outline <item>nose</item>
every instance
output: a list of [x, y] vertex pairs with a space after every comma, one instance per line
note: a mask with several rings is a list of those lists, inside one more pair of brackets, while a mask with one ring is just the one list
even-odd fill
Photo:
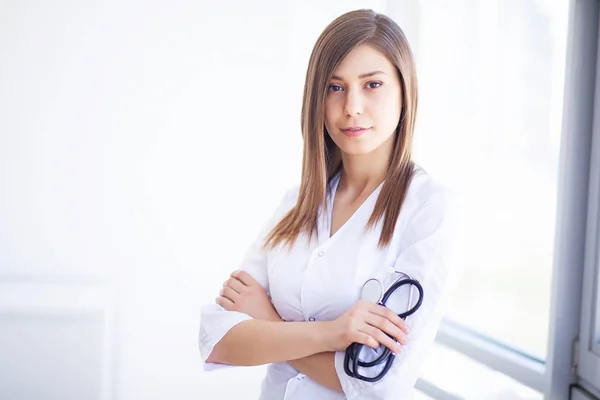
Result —
[[364, 103], [361, 93], [359, 91], [351, 90], [347, 91], [346, 99], [344, 107], [344, 113], [348, 116], [354, 116], [359, 115], [363, 113]]

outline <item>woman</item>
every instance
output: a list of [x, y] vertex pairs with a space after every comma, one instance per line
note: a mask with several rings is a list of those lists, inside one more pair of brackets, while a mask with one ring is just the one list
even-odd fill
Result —
[[[410, 399], [423, 359], [432, 344], [450, 294], [457, 283], [459, 274], [451, 260], [451, 239], [455, 233], [453, 201], [449, 191], [435, 182], [411, 160], [412, 139], [417, 108], [417, 85], [414, 61], [407, 40], [398, 25], [387, 17], [369, 10], [358, 10], [340, 16], [324, 30], [313, 49], [306, 78], [301, 124], [304, 143], [301, 184], [287, 193], [240, 265], [226, 282], [215, 304], [202, 307], [200, 349], [206, 370], [232, 365], [269, 365], [262, 386], [261, 399]], [[377, 277], [386, 287], [398, 277], [389, 270], [403, 272], [418, 280], [424, 289], [424, 300], [418, 311], [404, 321], [388, 308], [361, 300], [361, 288], [366, 280]], [[355, 341], [375, 350], [382, 344], [396, 354], [392, 367], [380, 381], [369, 382], [349, 376], [344, 369], [345, 349]]]

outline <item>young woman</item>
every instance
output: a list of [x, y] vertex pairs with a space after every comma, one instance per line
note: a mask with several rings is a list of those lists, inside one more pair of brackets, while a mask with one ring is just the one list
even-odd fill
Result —
[[[301, 121], [304, 144], [301, 184], [288, 191], [240, 265], [226, 282], [215, 304], [204, 306], [201, 313], [200, 348], [206, 370], [228, 366], [247, 366], [269, 364], [262, 386], [261, 399], [410, 399], [423, 361], [432, 344], [450, 294], [458, 282], [459, 270], [452, 261], [452, 239], [455, 234], [456, 212], [451, 192], [437, 183], [410, 159], [417, 106], [417, 83], [413, 56], [403, 32], [390, 18], [369, 10], [358, 10], [340, 16], [324, 30], [313, 49], [306, 77]], [[424, 301], [416, 313], [404, 320], [389, 308], [361, 300], [361, 289], [367, 279], [376, 278], [386, 287], [398, 278], [394, 271], [406, 273], [420, 282], [424, 291]], [[381, 344], [396, 354], [390, 369], [380, 381], [371, 382], [351, 377], [344, 369], [345, 350], [354, 342], [377, 350]], [[366, 367], [359, 372], [366, 376], [373, 373]], [[410, 294], [405, 291], [398, 294], [406, 301]]]

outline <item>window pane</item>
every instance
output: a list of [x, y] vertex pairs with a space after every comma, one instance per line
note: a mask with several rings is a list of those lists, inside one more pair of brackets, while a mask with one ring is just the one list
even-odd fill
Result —
[[503, 374], [489, 368], [447, 347], [437, 344], [434, 348], [424, 365], [421, 378], [443, 390], [466, 400], [474, 399], [499, 400], [542, 400], [544, 395]]
[[497, 1], [460, 0], [451, 2], [421, 2], [419, 8], [419, 27], [413, 41], [419, 70], [420, 98], [419, 120], [415, 140], [415, 159], [428, 171], [458, 193], [465, 208], [464, 222], [466, 251], [464, 255], [465, 274], [450, 314], [451, 318], [541, 358], [545, 358], [547, 339], [554, 238], [566, 34], [567, 2], [523, 0]]

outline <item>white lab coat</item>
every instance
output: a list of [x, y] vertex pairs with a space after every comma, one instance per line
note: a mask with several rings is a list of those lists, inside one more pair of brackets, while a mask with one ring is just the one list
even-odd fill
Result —
[[[339, 174], [332, 180], [326, 213], [320, 213], [318, 229], [318, 244], [314, 239], [307, 249], [307, 236], [300, 236], [290, 252], [280, 247], [265, 253], [259, 251], [265, 236], [280, 218], [295, 205], [299, 187], [289, 190], [240, 265], [240, 269], [247, 271], [265, 288], [280, 316], [287, 321], [331, 321], [343, 314], [360, 298], [361, 287], [367, 279], [375, 277], [388, 286], [399, 276], [390, 272], [390, 267], [403, 272], [420, 281], [424, 290], [424, 300], [420, 309], [405, 320], [411, 330], [407, 343], [384, 378], [378, 382], [368, 383], [346, 375], [343, 368], [344, 351], [335, 354], [335, 366], [344, 394], [325, 388], [284, 362], [270, 364], [262, 384], [260, 400], [345, 399], [411, 399], [421, 365], [432, 345], [450, 295], [458, 283], [462, 268], [454, 260], [454, 239], [457, 234], [457, 206], [455, 194], [438, 184], [425, 172], [419, 169], [410, 186], [390, 245], [381, 251], [377, 246], [382, 224], [365, 234], [364, 228], [373, 210], [381, 185], [371, 194], [350, 218], [333, 236], [329, 237], [332, 203], [339, 180]], [[213, 348], [230, 329], [238, 323], [252, 318], [246, 314], [224, 310], [214, 303], [201, 307], [200, 350], [204, 362]], [[408, 292], [404, 290], [395, 296], [396, 304], [408, 301]], [[231, 367], [213, 363], [203, 363], [206, 371]], [[362, 375], [373, 376], [373, 372], [360, 369]]]

